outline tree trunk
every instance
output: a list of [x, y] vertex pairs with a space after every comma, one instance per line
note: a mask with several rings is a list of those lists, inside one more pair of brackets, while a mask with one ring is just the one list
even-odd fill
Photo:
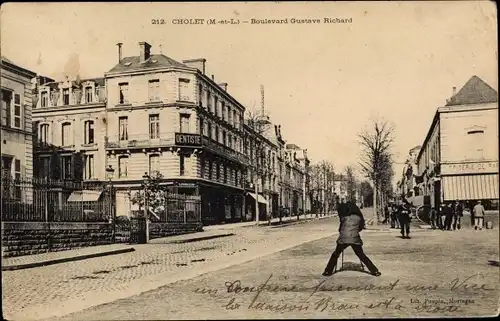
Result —
[[376, 184], [374, 184], [373, 195], [373, 202], [374, 212], [373, 223], [371, 223], [375, 226], [378, 225], [378, 218], [377, 201], [378, 201], [377, 198], [378, 197], [377, 188]]

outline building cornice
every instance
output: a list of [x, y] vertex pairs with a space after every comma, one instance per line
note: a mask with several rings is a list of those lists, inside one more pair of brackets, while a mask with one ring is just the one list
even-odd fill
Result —
[[32, 110], [32, 114], [37, 114], [66, 111], [70, 111], [86, 109], [97, 109], [102, 108], [104, 111], [106, 107], [106, 103], [102, 102], [98, 103], [89, 104], [81, 105], [67, 105], [63, 106], [47, 107], [43, 107], [33, 108]]
[[188, 67], [178, 67], [180, 66], [170, 67], [161, 66], [156, 68], [140, 69], [133, 70], [127, 71], [105, 72], [104, 75], [106, 80], [109, 79], [127, 76], [131, 76], [142, 75], [161, 72], [167, 72], [178, 71], [185, 72], [193, 74], [196, 74], [197, 69]]

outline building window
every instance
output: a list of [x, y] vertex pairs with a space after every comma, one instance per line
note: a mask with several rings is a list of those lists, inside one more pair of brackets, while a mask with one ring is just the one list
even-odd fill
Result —
[[84, 144], [93, 144], [94, 142], [94, 121], [90, 120], [88, 120], [84, 122]]
[[226, 133], [223, 129], [222, 134], [222, 142], [225, 147], [227, 144], [226, 137]]
[[49, 124], [41, 124], [40, 127], [40, 142], [44, 144], [47, 144], [49, 141]]
[[232, 136], [230, 135], [228, 135], [228, 147], [232, 149], [233, 149], [233, 143]]
[[12, 95], [11, 91], [1, 90], [1, 109], [2, 117], [1, 122], [2, 126], [11, 127], [11, 105]]
[[50, 163], [51, 158], [49, 157], [41, 157], [40, 160], [41, 165], [40, 163], [41, 168], [40, 169], [40, 173], [42, 178], [49, 178], [50, 174]]
[[61, 157], [62, 167], [62, 179], [64, 180], [71, 179], [72, 177], [72, 156], [63, 156]]
[[118, 159], [118, 166], [119, 178], [126, 178], [128, 175], [128, 166], [129, 160], [128, 156], [120, 156]]
[[160, 159], [159, 155], [155, 154], [156, 155], [150, 155], [149, 158], [149, 174], [152, 175], [158, 174], [160, 171]]
[[228, 120], [229, 124], [233, 125], [232, 120], [233, 122], [232, 116], [232, 112], [230, 108], [228, 106]]
[[216, 166], [216, 179], [219, 180], [220, 178], [220, 164], [217, 163]]
[[[21, 162], [19, 159], [15, 159], [14, 174], [15, 182], [20, 183], [21, 179]], [[21, 199], [21, 186], [17, 184], [16, 183], [15, 190], [15, 198], [17, 199]]]
[[200, 135], [204, 135], [204, 122], [203, 118], [200, 117], [199, 120], [199, 133]]
[[203, 88], [201, 84], [198, 87], [198, 93], [199, 105], [202, 107], [204, 107], [203, 100]]
[[208, 179], [210, 179], [211, 180], [213, 176], [213, 163], [211, 159], [209, 160], [208, 173]]
[[71, 138], [71, 124], [69, 123], [64, 123], [62, 124], [61, 137], [61, 146], [70, 146], [72, 141]]
[[128, 102], [128, 88], [129, 84], [127, 83], [120, 83], [119, 86], [119, 103], [122, 104], [127, 104]]
[[159, 94], [160, 84], [159, 79], [149, 80], [149, 101], [159, 101], [160, 99]]
[[203, 178], [204, 178], [205, 174], [205, 168], [206, 164], [205, 163], [205, 159], [204, 157], [200, 157], [200, 177]]
[[48, 95], [47, 91], [43, 91], [40, 96], [41, 102], [41, 107], [48, 107]]
[[1, 156], [2, 161], [1, 165], [2, 177], [5, 177], [10, 178], [12, 174], [11, 172], [12, 164], [12, 157]]
[[209, 112], [212, 112], [212, 102], [211, 95], [210, 91], [207, 90], [206, 97], [207, 104], [207, 108]]
[[149, 115], [149, 129], [150, 139], [159, 139], [160, 135], [160, 128], [159, 115], [157, 114], [153, 114], [155, 115]]
[[69, 92], [69, 88], [65, 89], [63, 89], [63, 105], [69, 105], [69, 101], [70, 97]]
[[88, 103], [92, 103], [93, 99], [92, 91], [92, 87], [91, 86], [87, 86], [86, 88], [85, 86], [85, 102]]
[[211, 140], [212, 138], [212, 127], [210, 122], [207, 122], [207, 135]]
[[237, 111], [233, 110], [233, 125], [234, 127], [238, 127], [237, 121], [238, 121], [236, 112]]
[[239, 170], [235, 170], [234, 173], [234, 184], [235, 186], [239, 186], [238, 175]]
[[84, 175], [85, 179], [90, 179], [94, 178], [95, 173], [94, 172], [94, 155], [86, 155], [85, 158], [85, 170]]
[[191, 101], [190, 97], [189, 88], [190, 80], [188, 79], [179, 78], [179, 100], [182, 101]]
[[226, 107], [224, 102], [222, 102], [222, 109], [221, 111], [222, 115], [221, 115], [223, 120], [226, 121], [227, 117], [226, 119]]
[[21, 115], [22, 117], [21, 108], [21, 98], [19, 94], [15, 94], [14, 97], [14, 127], [17, 128], [21, 128]]
[[219, 134], [219, 129], [216, 125], [215, 130], [215, 141], [219, 142], [220, 141]]
[[184, 176], [185, 172], [185, 155], [182, 153], [180, 153], [179, 156], [179, 167], [180, 171], [179, 175], [182, 176]]
[[121, 116], [123, 117], [119, 117], [119, 140], [123, 141], [124, 140], [128, 140], [128, 117], [126, 116]]
[[218, 98], [216, 95], [214, 98], [214, 112], [215, 116], [218, 116], [219, 112], [218, 114], [218, 108], [219, 104], [218, 102]]
[[227, 176], [228, 172], [227, 170], [227, 166], [224, 165], [223, 168], [223, 182], [226, 183], [227, 183]]
[[180, 114], [180, 132], [183, 133], [190, 133], [189, 125], [190, 119], [190, 115], [188, 114]]

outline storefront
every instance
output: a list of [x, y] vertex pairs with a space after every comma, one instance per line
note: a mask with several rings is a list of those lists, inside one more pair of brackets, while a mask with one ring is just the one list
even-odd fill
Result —
[[498, 168], [498, 161], [493, 162], [480, 162], [456, 164], [441, 164], [441, 201], [445, 202], [458, 200], [462, 201], [473, 202], [479, 200], [483, 201], [488, 208], [498, 208], [499, 191]]

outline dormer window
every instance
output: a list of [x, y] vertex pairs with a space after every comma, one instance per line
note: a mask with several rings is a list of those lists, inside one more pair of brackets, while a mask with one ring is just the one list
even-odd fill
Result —
[[48, 93], [47, 91], [43, 91], [42, 93], [41, 91], [41, 107], [48, 107]]
[[91, 86], [87, 86], [86, 88], [85, 86], [85, 102], [88, 103], [92, 103], [93, 99], [92, 94], [92, 88]]
[[69, 101], [70, 97], [69, 92], [69, 88], [65, 89], [63, 89], [63, 105], [69, 105]]

